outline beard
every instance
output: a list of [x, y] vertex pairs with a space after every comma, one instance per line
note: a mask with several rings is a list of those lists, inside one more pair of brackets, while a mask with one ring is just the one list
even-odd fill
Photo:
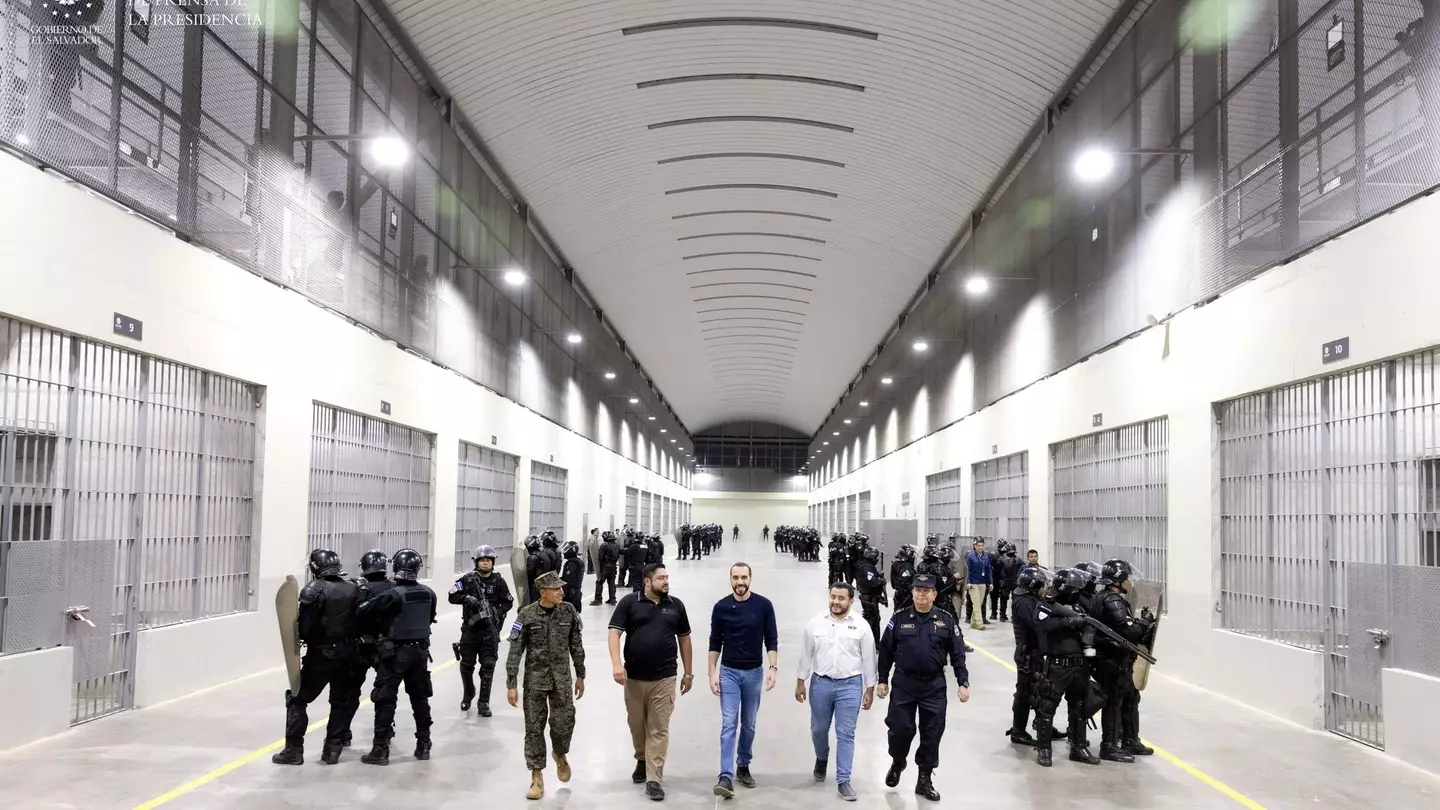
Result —
[[748, 585], [732, 585], [732, 593], [737, 596], [743, 595], [749, 591]]

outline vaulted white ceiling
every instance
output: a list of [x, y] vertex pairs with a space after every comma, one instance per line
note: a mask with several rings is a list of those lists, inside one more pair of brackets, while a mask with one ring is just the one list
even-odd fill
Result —
[[1115, 11], [1120, 0], [774, 0], [762, 3], [697, 0], [386, 0], [416, 44], [692, 432], [735, 419], [763, 419], [812, 433], [935, 262], [1021, 139]]

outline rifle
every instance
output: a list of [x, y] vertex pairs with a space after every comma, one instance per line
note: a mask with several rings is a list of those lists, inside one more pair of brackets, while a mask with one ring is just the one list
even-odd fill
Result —
[[[493, 617], [492, 607], [488, 599], [482, 594], [473, 593], [471, 586], [475, 585], [475, 577], [470, 577], [467, 573], [466, 594], [477, 599], [479, 606], [471, 616], [465, 620], [466, 626], [474, 626], [483, 621], [487, 622], [492, 621]], [[479, 591], [479, 587], [475, 587], [474, 591]]]
[[[1045, 606], [1051, 613], [1062, 618], [1082, 618], [1087, 628], [1093, 631], [1089, 636], [1092, 641], [1094, 632], [1099, 632], [1122, 649], [1145, 660], [1153, 665], [1159, 662], [1147, 651], [1126, 639], [1104, 623], [1090, 616], [1078, 608], [1049, 601]], [[1090, 641], [1085, 641], [1085, 647], [1094, 648]], [[1087, 649], [1087, 654], [1094, 654]]]

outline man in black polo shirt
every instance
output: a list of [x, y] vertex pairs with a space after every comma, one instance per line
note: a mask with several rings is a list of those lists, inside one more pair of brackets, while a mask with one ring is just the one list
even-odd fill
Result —
[[[676, 698], [677, 647], [685, 671], [680, 684], [680, 694], [688, 693], [693, 683], [691, 629], [683, 602], [669, 596], [668, 573], [662, 564], [651, 564], [643, 569], [643, 590], [621, 598], [609, 624], [609, 648], [614, 680], [623, 686], [629, 725], [637, 764], [631, 781], [646, 784], [646, 796], [656, 802], [665, 799], [661, 784], [668, 745], [669, 726]], [[625, 633], [624, 664], [621, 663], [621, 635]]]

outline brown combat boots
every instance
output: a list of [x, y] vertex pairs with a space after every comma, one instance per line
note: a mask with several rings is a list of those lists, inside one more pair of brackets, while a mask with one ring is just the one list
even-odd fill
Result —
[[537, 800], [542, 798], [544, 794], [543, 772], [539, 770], [533, 770], [531, 784], [529, 789], [526, 794], [526, 798], [530, 800]]
[[565, 755], [561, 754], [554, 754], [553, 756], [556, 767], [557, 777], [561, 783], [568, 783], [571, 777], [571, 768]]

